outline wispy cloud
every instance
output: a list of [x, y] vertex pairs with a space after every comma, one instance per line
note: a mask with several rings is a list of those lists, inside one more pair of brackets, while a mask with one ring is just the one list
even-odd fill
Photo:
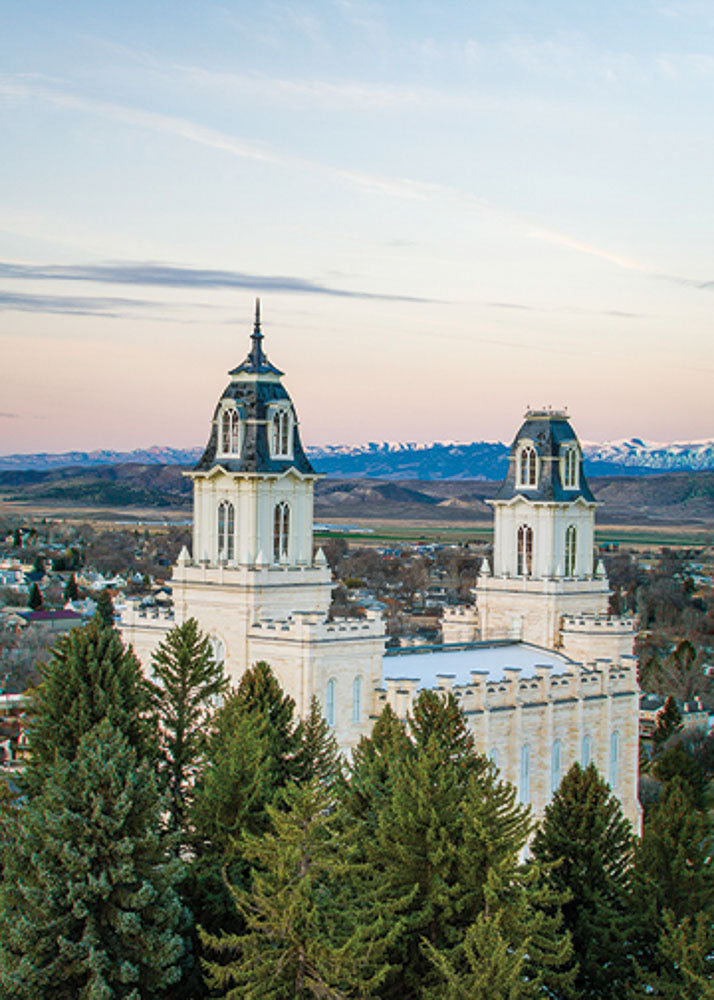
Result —
[[[432, 202], [442, 201], [495, 219], [516, 229], [522, 236], [537, 239], [606, 261], [617, 267], [651, 277], [702, 289], [714, 288], [714, 282], [664, 274], [644, 263], [553, 230], [520, 213], [493, 205], [475, 195], [450, 186], [402, 177], [388, 177], [331, 166], [278, 152], [263, 145], [247, 142], [221, 131], [212, 129], [183, 118], [77, 96], [27, 78], [0, 76], [0, 96], [17, 99], [40, 100], [63, 108], [99, 115], [131, 126], [164, 132], [235, 157], [267, 163], [285, 168], [312, 171], [348, 184], [365, 192], [402, 200]], [[347, 297], [403, 298], [399, 296], [374, 295], [364, 292], [348, 292], [313, 284], [299, 279], [236, 275], [231, 272], [195, 272], [194, 283], [206, 287], [248, 287], [308, 292]], [[189, 274], [183, 280], [160, 280], [156, 273], [153, 278], [138, 282], [128, 280], [124, 283], [190, 284]], [[121, 280], [116, 277], [97, 280]]]
[[196, 86], [219, 90], [285, 106], [314, 109], [337, 110], [344, 114], [346, 109], [374, 111], [447, 109], [456, 110], [483, 104], [483, 98], [476, 99], [473, 94], [449, 93], [430, 87], [347, 81], [330, 81], [314, 79], [289, 79], [254, 73], [250, 74], [217, 71], [197, 66], [176, 66], [175, 70]]
[[6, 412], [0, 412], [0, 419], [6, 420], [10, 420], [19, 419], [20, 415], [16, 413]]
[[[434, 301], [422, 298], [335, 288], [297, 277], [261, 275], [227, 270], [185, 267], [151, 262], [112, 262], [84, 265], [34, 265], [0, 261], [0, 278], [15, 280], [82, 282], [96, 282], [101, 284], [201, 289], [247, 289], [258, 292], [266, 291], [310, 294], [344, 298], [420, 302]], [[96, 304], [95, 311], [100, 311], [103, 303], [109, 310], [112, 303], [142, 305], [144, 300], [77, 299], [43, 296], [23, 296], [12, 293], [0, 293], [0, 306], [4, 296], [19, 303], [5, 308], [22, 308], [22, 301], [26, 299], [30, 310], [32, 300], [45, 299], [48, 306], [56, 302], [58, 312], [63, 302], [76, 304], [77, 310], [88, 303]]]
[[121, 318], [127, 315], [130, 310], [138, 308], [157, 308], [163, 304], [149, 301], [125, 298], [70, 296], [54, 296], [38, 294], [24, 294], [0, 290], [0, 311], [17, 311], [50, 314], [61, 314], [87, 316], [101, 315], [110, 318]]

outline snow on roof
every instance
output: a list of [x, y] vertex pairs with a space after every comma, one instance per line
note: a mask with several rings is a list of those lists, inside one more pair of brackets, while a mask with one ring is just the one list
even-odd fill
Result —
[[390, 679], [417, 679], [420, 687], [429, 688], [438, 686], [438, 675], [453, 677], [454, 685], [465, 685], [472, 682], [471, 671], [485, 672], [491, 682], [505, 679], [505, 668], [516, 668], [521, 670], [521, 678], [535, 677], [537, 666], [551, 666], [555, 675], [567, 673], [573, 666], [573, 661], [553, 651], [524, 643], [514, 643], [474, 644], [466, 648], [424, 647], [422, 651], [410, 649], [406, 652], [384, 656], [382, 674], [383, 681]]

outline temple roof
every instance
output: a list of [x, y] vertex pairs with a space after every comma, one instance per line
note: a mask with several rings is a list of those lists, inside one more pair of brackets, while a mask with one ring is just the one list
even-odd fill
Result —
[[[519, 496], [535, 501], [568, 502], [580, 498], [591, 503], [596, 502], [584, 477], [582, 453], [578, 439], [569, 421], [568, 415], [563, 411], [546, 409], [527, 411], [524, 422], [516, 435], [510, 449], [508, 473], [495, 498], [496, 501], [507, 501]], [[517, 459], [522, 445], [533, 444], [539, 459], [539, 471], [536, 487], [523, 487], [518, 485]], [[576, 446], [578, 453], [578, 486], [566, 489], [561, 478], [561, 449], [568, 444]]]
[[[214, 412], [209, 440], [202, 456], [194, 468], [194, 472], [206, 472], [218, 466], [230, 472], [263, 473], [281, 474], [293, 468], [304, 475], [316, 475], [302, 447], [295, 408], [289, 395], [280, 380], [283, 373], [267, 359], [262, 347], [263, 335], [260, 328], [260, 305], [257, 299], [254, 326], [249, 354], [243, 363], [229, 372], [231, 380], [219, 399]], [[292, 412], [292, 458], [272, 458], [269, 440], [270, 428], [269, 424], [271, 409], [279, 403], [287, 404]], [[233, 403], [241, 419], [240, 451], [232, 455], [219, 454], [220, 415], [227, 403]]]

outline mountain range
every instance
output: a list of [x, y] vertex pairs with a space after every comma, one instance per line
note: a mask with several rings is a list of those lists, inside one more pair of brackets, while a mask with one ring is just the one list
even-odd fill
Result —
[[[507, 467], [509, 446], [501, 442], [476, 441], [472, 442], [436, 442], [425, 444], [406, 442], [372, 442], [361, 445], [341, 445], [306, 448], [307, 452], [316, 469], [331, 478], [369, 478], [430, 481], [446, 479], [495, 480], [504, 478]], [[714, 470], [714, 439], [676, 443], [662, 443], [633, 438], [602, 443], [583, 443], [586, 474], [595, 476], [642, 475], [660, 472], [704, 470]], [[155, 447], [124, 452], [108, 450], [0, 455], [0, 471], [75, 469], [127, 464], [192, 466], [198, 460], [203, 448]]]

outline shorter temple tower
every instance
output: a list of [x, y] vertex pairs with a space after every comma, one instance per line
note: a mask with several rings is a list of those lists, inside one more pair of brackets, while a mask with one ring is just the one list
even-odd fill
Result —
[[494, 545], [492, 566], [485, 564], [477, 580], [476, 592], [481, 639], [510, 638], [548, 648], [559, 648], [562, 644], [561, 629], [564, 616], [607, 616], [609, 587], [603, 566], [594, 564], [594, 523], [596, 503], [583, 474], [581, 447], [565, 412], [547, 409], [528, 411], [511, 447], [508, 473], [495, 499], [490, 502], [494, 509]]

